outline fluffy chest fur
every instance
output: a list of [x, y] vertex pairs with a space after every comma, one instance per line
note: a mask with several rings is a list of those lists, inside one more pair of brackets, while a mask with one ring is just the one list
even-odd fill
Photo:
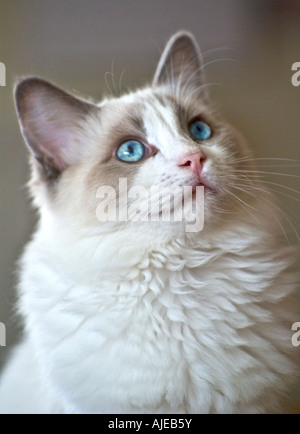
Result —
[[[232, 228], [214, 245], [206, 241], [186, 239], [170, 242], [150, 251], [129, 241], [130, 237], [122, 239], [122, 252], [111, 244], [110, 248], [95, 248], [95, 244], [65, 243], [55, 245], [56, 253], [44, 247], [44, 237], [36, 238], [28, 249], [23, 267], [25, 271], [22, 286], [22, 312], [28, 312], [27, 327], [34, 344], [39, 350], [41, 364], [57, 396], [61, 396], [64, 410], [68, 412], [197, 412], [256, 412], [268, 408], [263, 400], [265, 395], [276, 390], [276, 395], [294, 369], [288, 355], [291, 351], [288, 324], [285, 317], [286, 298], [295, 285], [294, 277], [287, 272], [287, 251], [274, 252], [271, 244], [252, 229], [251, 236], [245, 237], [247, 227], [237, 230]], [[87, 250], [96, 252], [92, 258], [87, 255]], [[70, 249], [65, 245], [79, 245]], [[87, 274], [77, 271], [84, 268]], [[131, 254], [134, 247], [135, 257]]]

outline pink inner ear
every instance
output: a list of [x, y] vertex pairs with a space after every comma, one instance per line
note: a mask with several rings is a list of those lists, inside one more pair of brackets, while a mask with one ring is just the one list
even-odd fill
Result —
[[29, 147], [39, 162], [45, 166], [50, 166], [57, 171], [61, 171], [70, 165], [78, 163], [82, 156], [81, 123], [95, 106], [83, 101], [82, 101], [46, 82], [39, 79], [33, 78], [25, 80], [19, 84], [16, 90], [16, 99], [17, 107], [23, 134]]
[[56, 129], [56, 126], [44, 125], [40, 131], [40, 135], [41, 139], [39, 147], [42, 154], [50, 160], [52, 161], [55, 166], [58, 170], [64, 170], [76, 160], [76, 156], [77, 146], [73, 146], [73, 149], [71, 144], [75, 145], [75, 141], [74, 136], [72, 133], [65, 130]]
[[80, 156], [80, 152], [79, 139], [74, 131], [78, 126], [77, 124], [78, 120], [75, 113], [71, 113], [66, 110], [59, 110], [55, 107], [49, 107], [49, 115], [37, 105], [29, 113], [24, 121], [24, 133], [28, 143], [33, 152], [41, 162], [53, 166], [56, 170], [61, 171], [78, 161]]

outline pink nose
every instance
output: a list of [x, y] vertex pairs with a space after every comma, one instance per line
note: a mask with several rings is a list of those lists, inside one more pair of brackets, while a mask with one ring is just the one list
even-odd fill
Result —
[[179, 167], [188, 167], [194, 174], [199, 175], [201, 174], [203, 166], [203, 161], [204, 163], [205, 158], [204, 154], [200, 151], [194, 154], [186, 155], [185, 155], [181, 157], [177, 160], [177, 163]]

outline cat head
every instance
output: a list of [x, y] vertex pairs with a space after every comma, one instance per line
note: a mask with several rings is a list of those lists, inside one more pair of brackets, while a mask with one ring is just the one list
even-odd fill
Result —
[[[239, 134], [223, 120], [210, 103], [203, 72], [203, 63], [198, 46], [193, 36], [187, 32], [179, 32], [170, 39], [161, 57], [151, 85], [118, 98], [107, 99], [98, 104], [82, 100], [41, 79], [28, 78], [18, 83], [15, 90], [16, 106], [23, 135], [31, 153], [32, 169], [31, 191], [39, 208], [54, 217], [67, 218], [82, 224], [103, 228], [117, 225], [121, 228], [144, 225], [137, 216], [142, 211], [149, 215], [152, 208], [164, 202], [162, 194], [142, 195], [155, 187], [171, 192], [189, 187], [190, 196], [178, 199], [177, 206], [189, 202], [195, 211], [197, 186], [199, 192], [204, 193], [204, 212], [205, 226], [217, 221], [224, 221], [227, 215], [242, 208], [242, 192], [232, 187], [239, 177], [241, 165], [249, 156], [249, 152]], [[185, 230], [187, 222], [172, 219], [175, 201], [170, 209], [171, 223], [146, 221], [162, 231], [169, 230], [174, 234]], [[120, 219], [119, 210], [132, 206], [135, 202], [135, 219]], [[99, 218], [99, 202], [106, 201], [105, 208]], [[124, 192], [135, 188], [135, 195], [124, 198]], [[163, 210], [159, 207], [159, 221]], [[105, 213], [108, 221], [102, 218]]]

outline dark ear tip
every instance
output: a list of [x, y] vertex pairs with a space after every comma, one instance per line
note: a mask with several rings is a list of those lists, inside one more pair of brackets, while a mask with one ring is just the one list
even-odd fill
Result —
[[31, 91], [35, 89], [47, 86], [48, 87], [51, 85], [46, 81], [37, 77], [27, 77], [25, 78], [21, 78], [16, 81], [14, 88], [14, 95], [17, 97], [21, 96], [29, 90]]
[[[201, 51], [197, 42], [194, 36], [190, 31], [185, 30], [181, 30], [172, 35], [166, 45], [161, 55], [152, 83], [153, 86], [165, 84], [170, 84], [170, 82], [175, 81], [182, 80], [184, 74], [189, 81], [191, 76], [194, 80], [195, 83], [198, 79], [198, 84], [203, 82], [202, 75], [200, 66], [202, 65], [202, 60]], [[169, 79], [172, 74], [172, 80]]]
[[181, 30], [177, 32], [169, 39], [168, 45], [170, 46], [175, 45], [179, 43], [182, 43], [186, 45], [192, 44], [194, 47], [198, 47], [198, 45], [194, 36], [190, 31], [185, 30]]
[[194, 42], [195, 38], [194, 36], [190, 31], [182, 29], [174, 34], [174, 35], [169, 39], [174, 41], [178, 39], [184, 39], [193, 40]]
[[30, 92], [31, 92], [39, 87], [43, 86], [46, 82], [43, 80], [36, 77], [28, 77], [24, 78], [19, 78], [16, 82], [14, 86], [14, 96], [17, 109], [19, 114], [22, 112], [22, 108], [24, 103], [25, 96]]

